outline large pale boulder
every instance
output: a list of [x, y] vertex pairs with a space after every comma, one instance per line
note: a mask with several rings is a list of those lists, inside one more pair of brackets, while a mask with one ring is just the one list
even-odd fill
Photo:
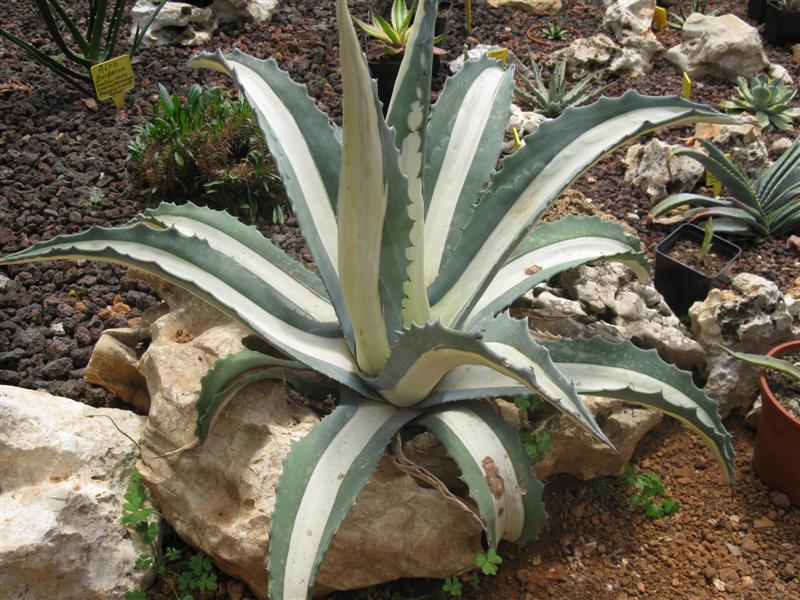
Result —
[[769, 69], [770, 63], [762, 47], [761, 39], [758, 30], [732, 14], [713, 16], [694, 13], [688, 17], [682, 30], [682, 43], [667, 50], [666, 59], [673, 64], [681, 71], [685, 71], [690, 78], [698, 80], [708, 78], [733, 81], [739, 76], [750, 78]]
[[488, 0], [488, 5], [493, 8], [498, 8], [505, 7], [523, 10], [537, 15], [552, 14], [556, 14], [561, 10], [562, 4], [561, 0]]
[[626, 167], [623, 183], [639, 189], [647, 195], [654, 203], [667, 197], [668, 195], [692, 190], [704, 172], [704, 167], [698, 162], [687, 156], [673, 155], [682, 146], [666, 144], [656, 138], [645, 144], [634, 144], [629, 148], [623, 161]]
[[[160, 505], [162, 513], [182, 538], [206, 553], [224, 571], [245, 582], [259, 598], [266, 598], [268, 530], [275, 501], [276, 484], [292, 441], [302, 438], [320, 421], [316, 412], [292, 399], [283, 384], [264, 382], [244, 388], [219, 416], [205, 445], [164, 458], [156, 458], [193, 441], [200, 379], [218, 358], [239, 351], [249, 332], [209, 306], [176, 288], [154, 281], [158, 293], [173, 309], [150, 324], [151, 343], [136, 366], [146, 381], [152, 403], [142, 441], [141, 473]], [[474, 516], [435, 490], [419, 485], [387, 456], [361, 493], [355, 506], [335, 536], [317, 577], [317, 591], [358, 588], [402, 577], [445, 577], [473, 566], [475, 549], [480, 545], [481, 526]]]
[[566, 337], [590, 337], [597, 335], [613, 341], [628, 339], [645, 348], [655, 348], [663, 359], [685, 369], [699, 369], [705, 364], [705, 355], [701, 346], [687, 335], [681, 322], [672, 312], [650, 282], [639, 282], [631, 270], [618, 262], [591, 266], [587, 265], [568, 270], [559, 276], [554, 286], [539, 285], [521, 301], [528, 306], [528, 316], [532, 328]]
[[0, 386], [0, 520], [0, 597], [22, 600], [40, 600], [44, 598], [79, 598], [89, 600], [105, 600], [124, 597], [124, 592], [145, 587], [155, 577], [153, 572], [133, 570], [140, 553], [150, 553], [150, 548], [121, 523], [123, 496], [139, 454], [137, 447], [119, 433], [107, 418], [87, 418], [92, 414], [110, 417], [119, 428], [136, 440], [142, 435], [145, 419], [129, 411], [97, 408], [45, 393], [5, 386]]
[[729, 289], [712, 289], [704, 302], [696, 302], [689, 310], [693, 337], [705, 348], [708, 358], [708, 379], [704, 391], [717, 402], [720, 414], [725, 417], [735, 408], [749, 408], [758, 391], [756, 369], [734, 359], [719, 349], [717, 343], [741, 352], [762, 354], [778, 343], [793, 338], [793, 327], [797, 327], [800, 321], [795, 321], [785, 298], [774, 283], [757, 275], [740, 273], [731, 280]]

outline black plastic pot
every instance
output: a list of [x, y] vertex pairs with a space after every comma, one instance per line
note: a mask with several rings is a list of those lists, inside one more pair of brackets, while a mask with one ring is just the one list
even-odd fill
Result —
[[380, 100], [383, 104], [383, 109], [384, 115], [387, 113], [393, 90], [396, 79], [399, 72], [402, 56], [384, 57], [379, 60], [372, 60], [368, 61], [370, 71], [373, 77], [377, 80], [378, 94]]
[[452, 6], [453, 5], [452, 1], [446, 0], [439, 1], [437, 16], [435, 22], [434, 36], [438, 36], [449, 31], [449, 22]]
[[764, 36], [768, 43], [775, 46], [782, 46], [800, 42], [800, 12], [789, 12], [779, 7], [774, 0], [767, 0], [765, 7], [764, 24]]
[[676, 229], [656, 246], [656, 259], [654, 284], [674, 313], [679, 316], [686, 315], [690, 306], [695, 302], [704, 300], [711, 288], [719, 285], [732, 264], [742, 251], [738, 246], [716, 235], [712, 237], [711, 249], [717, 254], [728, 259], [724, 267], [712, 275], [706, 275], [693, 266], [685, 264], [668, 255], [669, 250], [680, 241], [686, 239], [696, 242], [699, 248], [704, 236], [704, 230], [692, 224], [684, 223]]
[[765, 21], [766, 0], [749, 0], [747, 8], [747, 17], [760, 24]]

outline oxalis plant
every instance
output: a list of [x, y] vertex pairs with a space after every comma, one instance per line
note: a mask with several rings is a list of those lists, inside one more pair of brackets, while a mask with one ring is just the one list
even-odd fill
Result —
[[164, 204], [122, 228], [98, 228], [44, 242], [3, 259], [4, 264], [77, 257], [123, 263], [162, 277], [198, 295], [250, 328], [276, 350], [276, 357], [246, 349], [218, 361], [202, 380], [195, 443], [202, 444], [223, 408], [241, 387], [259, 379], [280, 378], [302, 388], [315, 370], [340, 384], [338, 406], [305, 437], [294, 443], [284, 462], [269, 531], [269, 593], [274, 600], [309, 598], [322, 556], [392, 438], [409, 423], [433, 431], [458, 465], [484, 525], [489, 549], [504, 539], [518, 543], [535, 537], [545, 515], [541, 492], [518, 432], [481, 399], [520, 395], [539, 396], [603, 442], [610, 445], [579, 394], [600, 394], [656, 408], [685, 422], [702, 436], [720, 461], [726, 478], [732, 477], [732, 445], [712, 401], [692, 383], [690, 375], [660, 360], [655, 351], [597, 339], [537, 340], [525, 322], [501, 311], [516, 297], [565, 269], [603, 258], [628, 263], [642, 278], [649, 272], [638, 241], [613, 224], [577, 216], [533, 227], [546, 206], [591, 164], [621, 144], [653, 129], [698, 121], [727, 122], [728, 117], [677, 97], [651, 98], [631, 92], [581, 108], [570, 108], [526, 138], [526, 144], [494, 171], [510, 109], [514, 73], [488, 58], [468, 62], [446, 85], [433, 109], [429, 105], [436, 0], [421, 1], [385, 120], [344, 0], [337, 0], [344, 107], [342, 129], [334, 127], [308, 96], [273, 60], [259, 60], [238, 52], [199, 55], [191, 63], [233, 76], [258, 117], [318, 270], [312, 273], [234, 217], [205, 208]]

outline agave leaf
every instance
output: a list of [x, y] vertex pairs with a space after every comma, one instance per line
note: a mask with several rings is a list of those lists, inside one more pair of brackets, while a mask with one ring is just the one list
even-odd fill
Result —
[[530, 338], [526, 323], [504, 316], [489, 322], [485, 333], [466, 333], [448, 329], [439, 324], [415, 326], [403, 332], [382, 374], [367, 382], [387, 401], [401, 407], [428, 407], [436, 405], [428, 396], [446, 374], [458, 366], [482, 364], [517, 381], [526, 388], [526, 393], [538, 395], [572, 418], [603, 442], [607, 440], [571, 384], [554, 367], [546, 352]]
[[778, 159], [759, 176], [756, 185], [756, 191], [767, 209], [773, 209], [792, 199], [797, 194], [796, 187], [800, 180], [800, 143], [796, 140]]
[[403, 39], [398, 31], [378, 13], [373, 13], [372, 17], [373, 20], [389, 39], [392, 46], [399, 47], [403, 46]]
[[729, 160], [722, 152], [709, 142], [701, 139], [700, 142], [709, 154], [707, 155], [689, 150], [678, 150], [676, 154], [690, 157], [699, 162], [714, 174], [722, 183], [731, 195], [753, 208], [761, 210], [761, 204], [757, 193], [746, 174]]
[[342, 153], [339, 198], [339, 272], [343, 296], [353, 325], [357, 361], [362, 370], [369, 374], [378, 374], [389, 355], [390, 347], [403, 323], [402, 308], [409, 264], [407, 251], [411, 244], [412, 220], [410, 214], [407, 182], [399, 167], [399, 153], [394, 144], [394, 135], [384, 121], [374, 83], [370, 77], [345, 1], [337, 0], [337, 15], [339, 20], [343, 99]]
[[771, 369], [782, 373], [800, 382], [800, 367], [796, 364], [790, 362], [776, 357], [756, 354], [736, 352], [718, 344], [719, 348], [738, 360], [761, 369]]
[[287, 290], [278, 291], [267, 282], [256, 277], [234, 259], [214, 249], [205, 240], [185, 235], [172, 228], [161, 229], [139, 223], [132, 226], [114, 229], [92, 228], [82, 233], [69, 236], [60, 236], [4, 258], [0, 264], [13, 264], [37, 261], [82, 258], [132, 266], [162, 278], [189, 291], [249, 327], [275, 347], [297, 360], [367, 396], [375, 395], [364, 384], [347, 345], [335, 324], [317, 322], [298, 309], [296, 304], [287, 300]]
[[280, 173], [305, 239], [348, 339], [352, 336], [337, 274], [338, 262], [338, 249], [336, 205], [339, 189], [339, 171], [341, 159], [341, 147], [334, 128], [308, 95], [306, 88], [293, 82], [272, 58], [263, 62], [236, 50], [230, 54], [214, 53], [202, 53], [189, 62], [190, 66], [205, 67], [221, 71], [233, 77], [238, 83], [257, 118]]
[[217, 360], [212, 367], [200, 381], [201, 387], [197, 403], [198, 416], [195, 434], [201, 443], [205, 441], [216, 418], [239, 390], [254, 382], [270, 379], [284, 380], [300, 391], [318, 397], [336, 393], [337, 389], [303, 377], [301, 372], [312, 373], [308, 367], [299, 362], [281, 359], [245, 348], [237, 353]]
[[[426, 133], [430, 109], [430, 83], [432, 71], [432, 55], [436, 10], [436, 0], [424, 0], [417, 9], [414, 23], [407, 43], [387, 114], [387, 123], [395, 129], [395, 142], [400, 150], [400, 166], [408, 181], [409, 210], [413, 225], [411, 233], [411, 246], [408, 251], [409, 265], [405, 294], [407, 298], [403, 311], [403, 325], [428, 322], [430, 312], [423, 272], [425, 251], [424, 234], [424, 212], [422, 178]], [[408, 11], [409, 16], [414, 12]]]
[[180, 205], [162, 203], [158, 208], [145, 210], [144, 216], [165, 226], [173, 228], [186, 236], [195, 236], [206, 241], [211, 247], [233, 259], [250, 272], [269, 284], [278, 293], [293, 301], [299, 309], [315, 320], [325, 323], [337, 323], [337, 317], [321, 281], [315, 274], [290, 257], [259, 233], [255, 227], [245, 225], [227, 212], [198, 207], [191, 203]]
[[269, 595], [272, 600], [297, 600], [309, 598], [318, 567], [331, 540], [375, 468], [392, 436], [407, 422], [419, 413], [344, 393], [342, 403], [304, 438], [294, 443], [283, 464], [283, 470], [277, 486], [275, 508], [269, 529]]
[[485, 57], [477, 61], [466, 61], [464, 68], [446, 82], [444, 89], [432, 111], [428, 133], [434, 143], [426, 146], [424, 193], [426, 210], [425, 221], [425, 280], [428, 285], [434, 280], [460, 234], [470, 218], [471, 206], [495, 169], [510, 111], [510, 101], [513, 88], [513, 69], [505, 71], [493, 60]]
[[574, 382], [578, 390], [583, 394], [613, 397], [650, 407], [677, 418], [699, 434], [714, 453], [728, 481], [733, 480], [733, 451], [730, 436], [723, 427], [715, 402], [706, 396], [704, 392], [695, 386], [689, 373], [661, 360], [655, 350], [641, 350], [629, 342], [621, 343], [610, 342], [597, 337], [588, 340], [580, 338], [542, 341], [542, 345], [548, 349], [558, 369]]
[[646, 132], [669, 125], [679, 125], [698, 121], [731, 122], [731, 118], [703, 106], [675, 97], [654, 98], [629, 91], [618, 99], [603, 98], [586, 107], [568, 108], [559, 118], [543, 123], [536, 132], [526, 137], [526, 145], [505, 160], [503, 169], [497, 174], [475, 209], [473, 217], [439, 276], [429, 288], [432, 315], [444, 323], [458, 326], [493, 276], [549, 203], [589, 166], [616, 147]]
[[496, 414], [478, 402], [473, 402], [429, 412], [415, 422], [428, 427], [442, 443], [461, 471], [461, 478], [468, 484], [470, 495], [477, 504], [486, 528], [488, 545], [495, 548], [502, 538], [519, 543], [536, 538], [540, 525], [546, 517], [542, 496], [543, 485], [534, 477], [530, 460], [521, 444], [518, 430], [505, 422]]
[[701, 195], [692, 193], [681, 193], [670, 196], [653, 206], [650, 211], [651, 216], [655, 217], [670, 211], [676, 208], [689, 205], [693, 206], [710, 207], [714, 206], [719, 207], [727, 207], [731, 206], [731, 202], [727, 199], [711, 198]]
[[617, 223], [602, 220], [596, 217], [579, 217], [570, 215], [555, 222], [541, 224], [530, 231], [505, 264], [497, 273], [466, 319], [467, 329], [477, 329], [482, 321], [503, 309], [536, 285], [567, 269], [596, 260], [602, 260], [622, 262], [630, 266], [641, 280], [649, 278], [649, 266], [637, 238], [627, 235]]

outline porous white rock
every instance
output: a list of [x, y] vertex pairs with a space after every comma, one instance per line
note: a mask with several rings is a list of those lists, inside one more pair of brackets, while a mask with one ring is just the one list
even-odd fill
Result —
[[566, 337], [590, 337], [597, 335], [613, 341], [628, 339], [645, 348], [655, 348], [663, 359], [685, 369], [701, 368], [705, 362], [705, 354], [700, 345], [688, 336], [679, 320], [671, 311], [652, 284], [637, 281], [633, 272], [622, 264], [610, 262], [605, 264], [586, 265], [571, 269], [559, 275], [554, 286], [539, 285], [523, 299], [529, 308], [528, 316], [532, 328]]
[[692, 190], [704, 172], [704, 166], [689, 156], [674, 155], [675, 151], [683, 147], [678, 145], [669, 145], [655, 138], [646, 144], [634, 144], [629, 148], [623, 161], [626, 167], [623, 183], [641, 189], [654, 203], [661, 200], [672, 194]]
[[150, 553], [150, 548], [121, 523], [123, 496], [139, 454], [137, 447], [118, 432], [108, 419], [87, 415], [102, 415], [112, 418], [119, 428], [134, 439], [141, 438], [145, 418], [130, 411], [92, 407], [69, 399], [15, 387], [0, 386], [0, 543], [0, 597], [24, 600], [40, 600], [44, 598], [78, 598], [92, 600], [123, 598], [126, 591], [143, 588], [153, 579], [155, 573], [133, 569], [139, 554]]
[[651, 29], [656, 4], [655, 0], [618, 0], [608, 6], [603, 17], [603, 28], [610, 32], [623, 51], [623, 54], [630, 65], [627, 70], [627, 75], [631, 77], [637, 77], [647, 73], [652, 69], [652, 62], [655, 57], [663, 52], [664, 48]]
[[549, 120], [545, 116], [533, 111], [526, 111], [512, 102], [511, 107], [511, 114], [506, 129], [505, 137], [502, 148], [503, 152], [507, 154], [512, 153], [516, 150], [516, 143], [514, 137], [514, 130], [515, 128], [523, 146], [524, 143], [523, 137], [531, 133], [535, 132], [544, 121]]
[[708, 358], [708, 379], [704, 391], [717, 402], [720, 414], [725, 417], [735, 408], [747, 409], [754, 400], [758, 390], [756, 369], [738, 361], [719, 349], [718, 344], [740, 352], [763, 354], [780, 342], [790, 339], [795, 335], [793, 331], [800, 323], [787, 306], [787, 301], [774, 283], [762, 277], [747, 273], [740, 273], [733, 278], [728, 289], [712, 289], [705, 301], [694, 303], [689, 311], [693, 336], [705, 348]]
[[550, 67], [565, 58], [568, 76], [572, 79], [578, 79], [603, 70], [623, 76], [634, 77], [646, 72], [649, 68], [643, 61], [643, 55], [632, 49], [622, 48], [603, 32], [587, 38], [577, 38], [568, 47], [551, 53], [546, 62]]
[[[226, 23], [246, 21], [260, 23], [270, 19], [279, 0], [215, 0], [208, 6], [202, 7], [187, 3], [170, 0], [166, 3], [150, 26], [142, 39], [142, 46], [166, 45], [199, 46], [209, 42], [220, 23]], [[135, 35], [137, 26], [143, 29], [160, 2], [159, 0], [138, 0], [131, 11], [132, 22], [131, 37]]]

